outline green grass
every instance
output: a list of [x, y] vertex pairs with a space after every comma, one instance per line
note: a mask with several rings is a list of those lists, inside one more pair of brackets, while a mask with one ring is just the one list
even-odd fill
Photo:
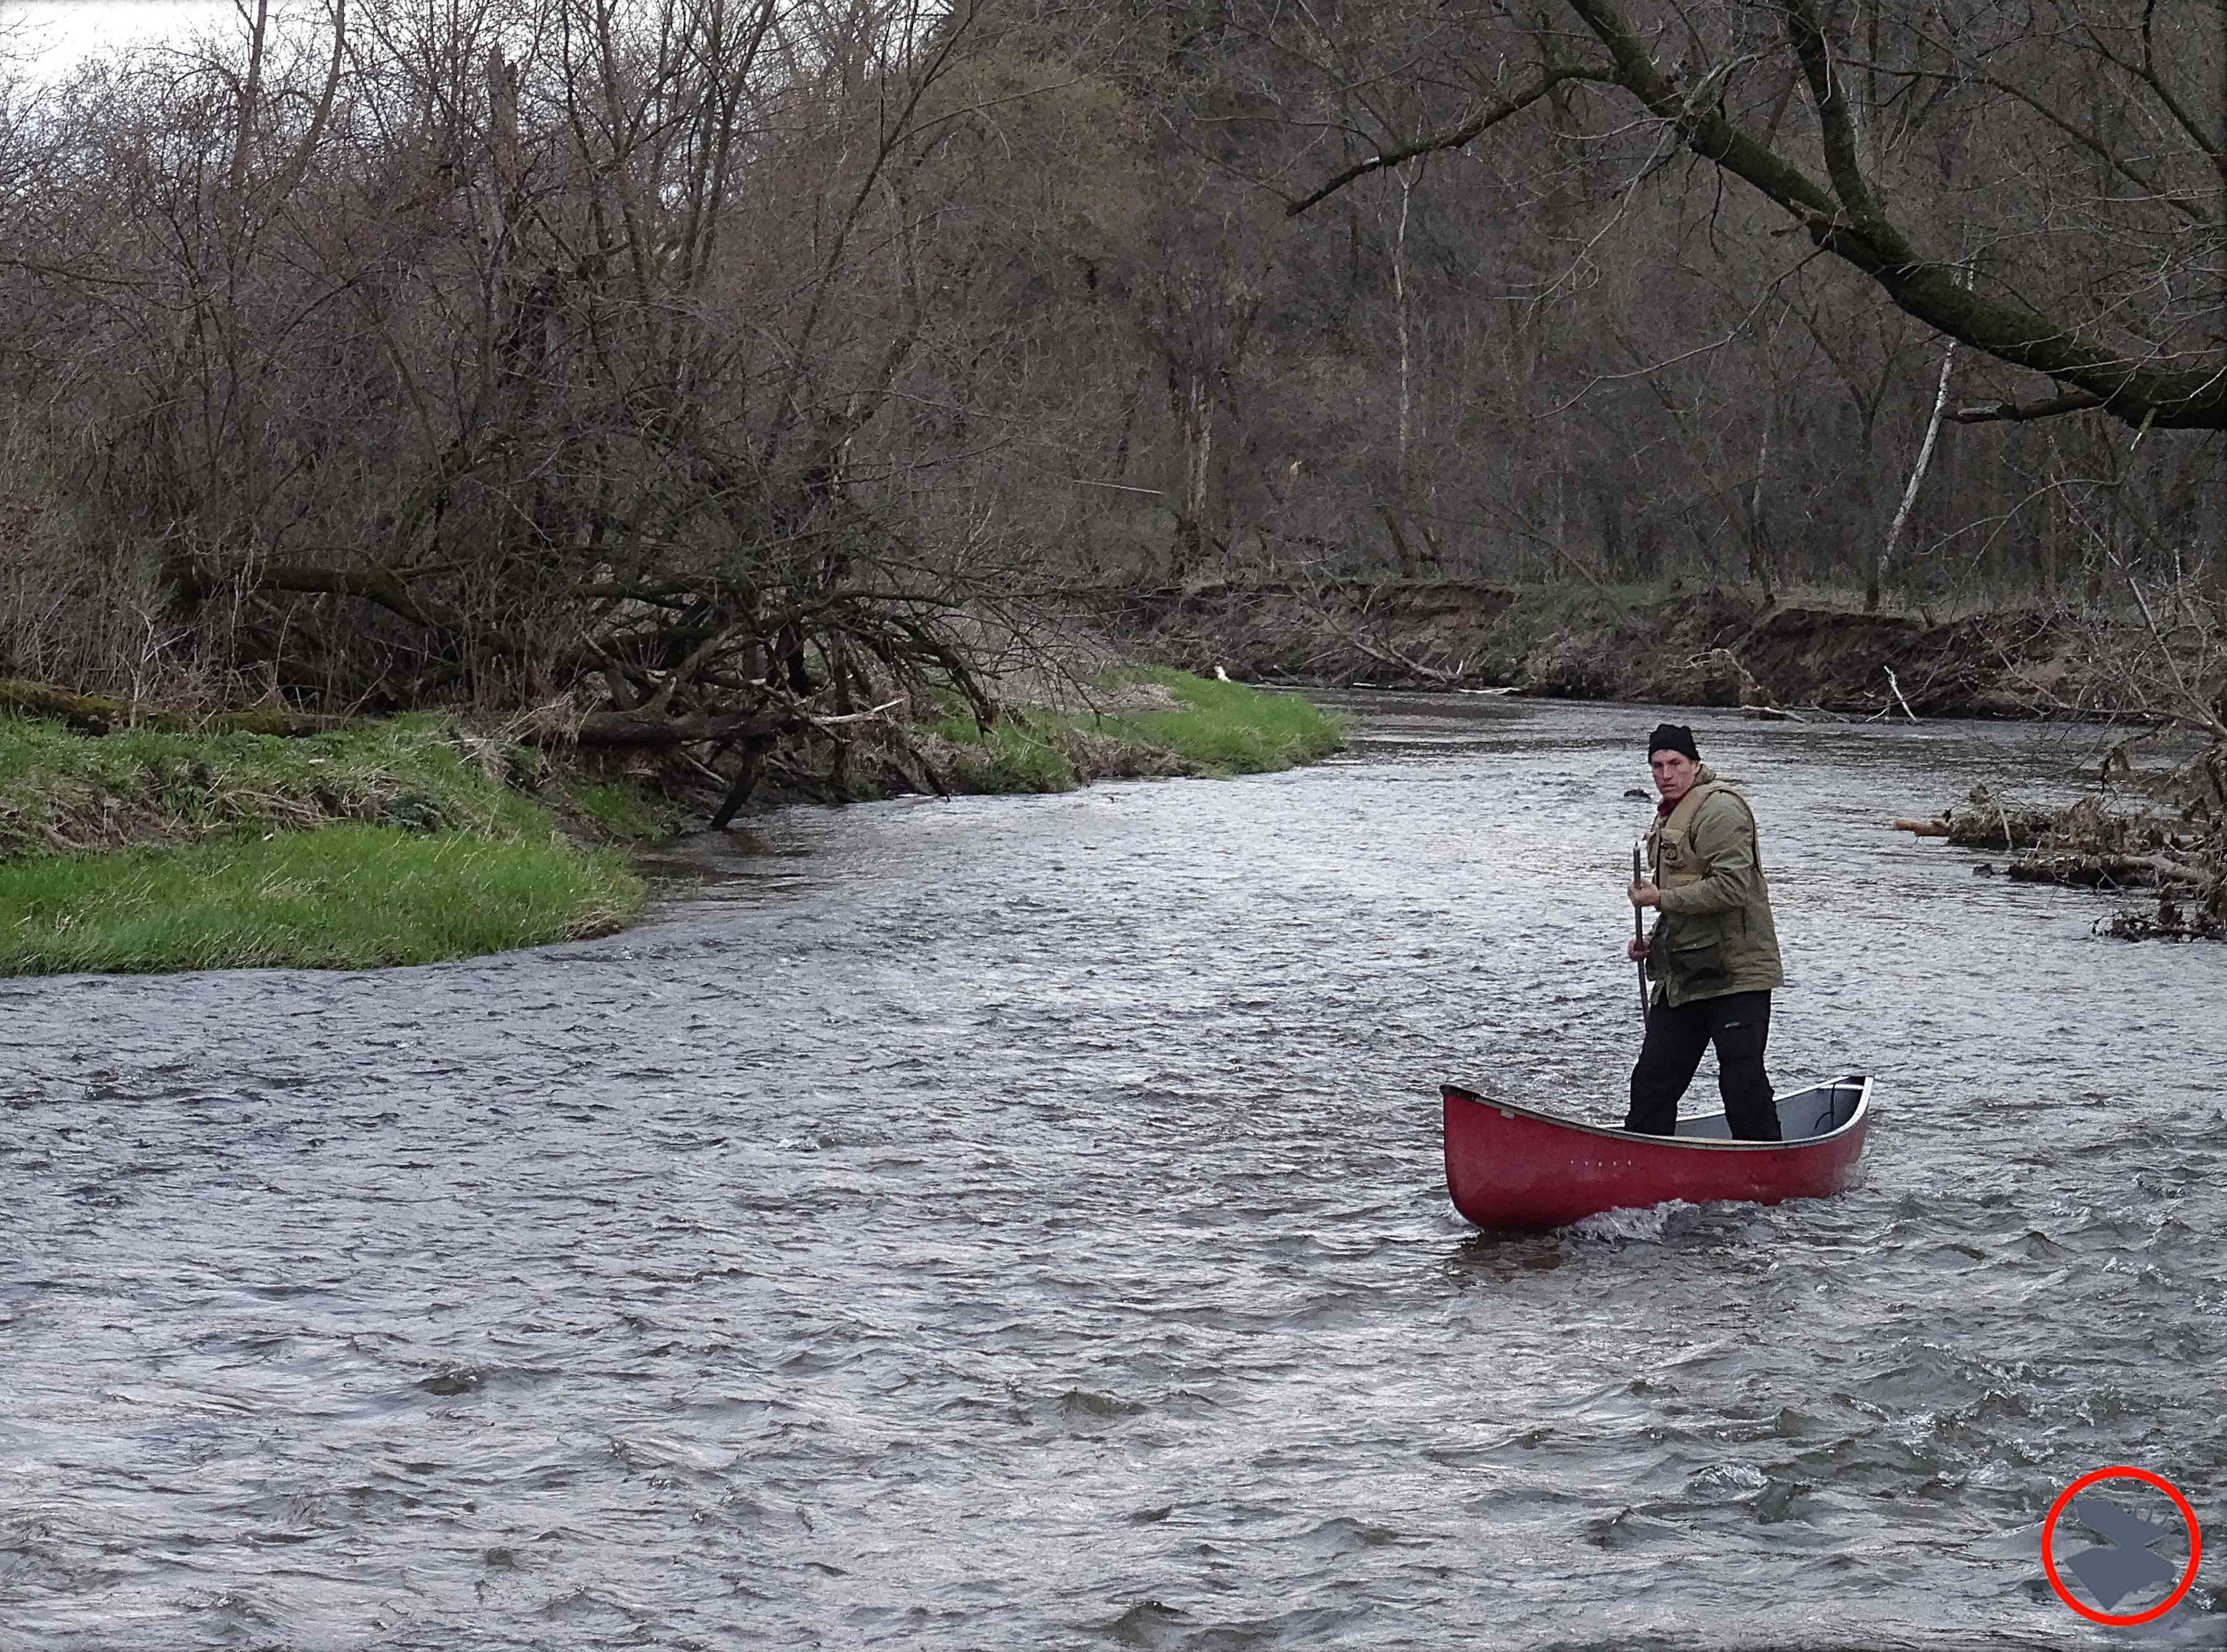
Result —
[[1127, 667], [1103, 679], [1097, 686], [1109, 694], [1139, 683], [1165, 688], [1179, 704], [1173, 710], [1062, 714], [1032, 708], [1011, 711], [987, 732], [956, 705], [933, 729], [950, 748], [949, 782], [956, 790], [985, 793], [1045, 793], [1070, 790], [1091, 777], [1216, 776], [1268, 771], [1314, 761], [1342, 748], [1345, 739], [1340, 720], [1295, 694], [1273, 692], [1154, 667]]
[[547, 841], [499, 840], [379, 826], [342, 825], [314, 832], [231, 838], [180, 850], [126, 851], [98, 856], [44, 856], [0, 864], [0, 972], [16, 974], [271, 966], [348, 968], [419, 964], [539, 945], [615, 930], [640, 906], [644, 886], [617, 854]]
[[546, 821], [542, 810], [503, 782], [524, 777], [532, 760], [516, 749], [466, 735], [438, 716], [410, 715], [302, 739], [242, 734], [192, 735], [138, 730], [91, 738], [49, 720], [0, 715], [0, 859], [77, 846], [197, 839], [243, 826], [303, 829], [339, 820], [495, 834], [529, 831]]
[[950, 770], [945, 780], [955, 791], [990, 794], [1056, 793], [1074, 789], [1084, 778], [1060, 736], [1068, 720], [1039, 712], [1011, 711], [989, 730], [982, 730], [966, 715], [954, 715], [939, 723], [935, 729], [951, 746]]
[[1247, 685], [1203, 679], [1170, 669], [1130, 668], [1122, 674], [1127, 681], [1157, 684], [1169, 689], [1184, 708], [1177, 712], [1122, 712], [1094, 720], [1097, 726], [1127, 733], [1167, 750], [1214, 775], [1265, 772], [1317, 761], [1342, 748], [1344, 738], [1341, 720], [1294, 693], [1262, 690]]
[[602, 841], [640, 841], [670, 830], [671, 810], [629, 786], [544, 770], [533, 751], [471, 735], [443, 717], [416, 715], [357, 724], [315, 738], [130, 731], [94, 738], [47, 720], [0, 716], [0, 974], [265, 966], [353, 967], [433, 962], [610, 932], [639, 908], [647, 888], [617, 855], [567, 841], [559, 821]]
[[574, 779], [557, 783], [549, 788], [553, 803], [590, 824], [598, 835], [616, 842], [645, 842], [673, 835], [681, 829], [681, 813], [676, 806], [632, 785], [617, 782], [597, 782]]

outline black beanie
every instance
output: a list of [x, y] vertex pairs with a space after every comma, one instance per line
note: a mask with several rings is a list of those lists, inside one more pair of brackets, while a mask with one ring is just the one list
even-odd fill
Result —
[[1651, 736], [1648, 748], [1650, 759], [1656, 752], [1668, 750], [1681, 753], [1698, 763], [1700, 755], [1690, 728], [1664, 722], [1657, 727]]

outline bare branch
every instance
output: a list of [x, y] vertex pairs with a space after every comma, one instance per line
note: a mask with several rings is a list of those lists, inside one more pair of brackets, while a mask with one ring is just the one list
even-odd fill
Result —
[[1305, 196], [1286, 205], [1286, 216], [1297, 216], [1358, 179], [1434, 152], [1460, 148], [1497, 125], [1529, 108], [1559, 86], [1574, 81], [1606, 80], [1600, 69], [1572, 65], [1547, 66], [1537, 78], [1518, 92], [1490, 105], [1471, 119], [1453, 128], [1372, 156], [1334, 175]]
[[1963, 424], [1978, 424], [1995, 422], [2028, 422], [2098, 409], [2105, 404], [2103, 398], [2084, 391], [2074, 391], [2057, 397], [2025, 403], [2001, 402], [1972, 404], [1954, 409], [1946, 415], [1950, 421]]

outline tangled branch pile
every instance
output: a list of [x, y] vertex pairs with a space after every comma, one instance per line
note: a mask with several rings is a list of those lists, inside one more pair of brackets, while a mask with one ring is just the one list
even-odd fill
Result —
[[1017, 603], [1031, 549], [986, 508], [936, 398], [954, 362], [982, 362], [998, 321], [936, 298], [974, 280], [974, 245], [931, 232], [971, 152], [964, 110], [990, 92], [971, 58], [972, 6], [678, 4], [639, 9], [543, 0], [524, 7], [334, 6], [319, 37], [257, 12], [243, 41], [101, 65], [10, 112], [0, 204], [0, 544], [6, 547], [4, 675], [112, 689], [126, 702], [383, 710], [459, 704], [548, 740], [653, 759], [732, 783], [738, 798], [776, 741], [839, 764], [860, 727], [959, 696], [984, 724], [997, 717], [988, 677], [1032, 635]]
[[2227, 939], [2227, 745], [2212, 746], [2145, 789], [2154, 794], [2134, 808], [2115, 806], [2106, 795], [2090, 794], [2062, 809], [2011, 808], [1983, 786], [1974, 786], [1965, 804], [1945, 816], [1942, 834], [1961, 847], [2015, 851], [2008, 874], [2016, 880], [2115, 890], [2154, 891], [2155, 910], [2122, 910], [2100, 925], [2104, 932], [2124, 939]]

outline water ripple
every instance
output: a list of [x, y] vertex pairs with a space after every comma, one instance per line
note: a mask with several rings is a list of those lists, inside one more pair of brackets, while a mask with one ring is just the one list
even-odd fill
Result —
[[[2039, 1522], [2065, 1483], [2109, 1462], [2156, 1468], [2208, 1513], [2227, 1506], [2223, 1153], [2227, 1153], [2227, 948], [2129, 948], [2089, 939], [2095, 897], [1973, 880], [1961, 855], [1884, 829], [1985, 782], [2044, 785], [2080, 736], [1954, 725], [1818, 729], [1700, 715], [1702, 745], [1757, 800], [1791, 967], [1773, 1041], [1782, 1082], [1868, 1067], [1881, 1103], [1864, 1186], [1825, 1204], [1664, 1206], [1516, 1239], [1469, 1231], [1443, 1197], [1434, 1085], [1448, 1077], [1598, 1119], [1614, 1118], [1634, 1040], [1620, 871], [1648, 806], [1631, 799], [1644, 709], [1375, 700], [1361, 749], [1326, 769], [1236, 782], [787, 811], [736, 848], [697, 845], [656, 923], [612, 940], [426, 970], [12, 982], [0, 1043], [8, 1229], [0, 1242], [0, 1645], [51, 1648], [598, 1645], [1928, 1647], [2106, 1645], [2040, 1582]], [[2220, 1599], [2201, 1587], [2153, 1639], [2217, 1646]]]

